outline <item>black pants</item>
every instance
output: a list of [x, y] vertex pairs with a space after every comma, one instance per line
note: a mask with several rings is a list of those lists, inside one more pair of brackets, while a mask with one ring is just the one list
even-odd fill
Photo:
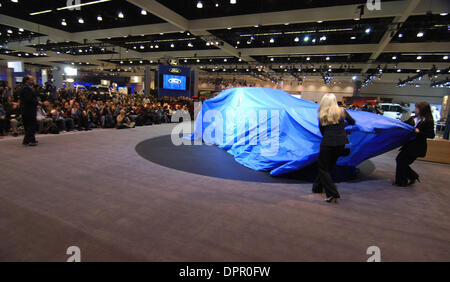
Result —
[[397, 164], [396, 169], [396, 173], [395, 184], [399, 185], [404, 186], [408, 184], [409, 180], [415, 180], [420, 177], [419, 176], [410, 166], [416, 159], [417, 158], [416, 154], [413, 154], [408, 151], [410, 150], [402, 150], [398, 155], [396, 159]]
[[331, 173], [333, 170], [339, 157], [343, 155], [346, 146], [321, 146], [319, 155], [318, 168], [318, 175], [313, 185], [313, 192], [320, 193], [324, 190], [327, 197], [331, 197], [340, 198], [339, 192], [337, 190], [336, 186], [332, 180]]
[[23, 141], [23, 144], [35, 143], [36, 142], [35, 135], [37, 126], [37, 122], [36, 120], [32, 120], [30, 121], [24, 122], [24, 129], [25, 133]]

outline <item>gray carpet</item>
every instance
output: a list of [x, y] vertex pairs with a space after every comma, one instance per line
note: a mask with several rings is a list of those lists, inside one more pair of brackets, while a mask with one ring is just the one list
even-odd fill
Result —
[[53, 135], [39, 136], [40, 145], [35, 148], [22, 146], [19, 138], [0, 139], [0, 261], [66, 261], [66, 248], [73, 245], [80, 247], [82, 261], [366, 261], [366, 248], [373, 245], [380, 247], [382, 261], [450, 261], [450, 166], [417, 161], [413, 166], [420, 173], [422, 182], [410, 188], [391, 187], [395, 166], [395, 151], [372, 159], [376, 169], [370, 176], [338, 184], [343, 198], [336, 206], [324, 203], [320, 195], [310, 194], [311, 185], [307, 183], [264, 183], [229, 180], [187, 173], [160, 166], [144, 159], [135, 152], [135, 145], [149, 138], [169, 134], [173, 125], [159, 125], [126, 130], [100, 130]]

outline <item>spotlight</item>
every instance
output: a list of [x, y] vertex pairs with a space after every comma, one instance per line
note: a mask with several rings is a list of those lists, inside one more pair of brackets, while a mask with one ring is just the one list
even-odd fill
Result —
[[403, 34], [401, 33], [397, 35], [399, 36], [397, 37], [402, 38], [403, 36]]
[[300, 40], [299, 37], [295, 37], [294, 41], [297, 42], [301, 41]]
[[198, 2], [196, 7], [200, 9], [203, 8], [203, 3], [200, 1]]
[[66, 26], [67, 26], [67, 24], [64, 19], [63, 19], [61, 23], [61, 25]]
[[392, 60], [396, 60], [397, 58], [398, 57], [394, 56], [393, 55]]
[[102, 21], [103, 20], [101, 15], [100, 14], [97, 18], [97, 21]]
[[422, 36], [423, 38], [424, 34], [423, 32], [419, 32], [418, 34], [417, 32], [417, 37], [421, 38]]
[[83, 18], [79, 18], [78, 21], [80, 24], [84, 24], [84, 19]]
[[354, 36], [353, 36], [349, 39], [354, 40], [357, 38]]
[[235, 0], [230, 0], [230, 4], [236, 4], [238, 2]]
[[370, 33], [372, 30], [370, 27], [366, 29], [365, 32], [366, 34], [370, 34]]
[[422, 56], [416, 56], [418, 57], [415, 59], [420, 60], [422, 59]]
[[311, 39], [310, 38], [309, 36], [305, 36], [303, 40], [305, 41], [303, 42], [307, 42]]
[[141, 10], [141, 15], [145, 15], [143, 16], [147, 15], [147, 11], [144, 9]]
[[447, 55], [443, 57], [443, 60], [448, 60], [448, 56]]
[[118, 15], [119, 18], [124, 18], [124, 14], [121, 12], [119, 12]]
[[274, 38], [271, 38], [270, 41], [270, 43], [274, 43], [275, 42]]
[[352, 78], [352, 80], [355, 80], [359, 77], [355, 75], [354, 75]]

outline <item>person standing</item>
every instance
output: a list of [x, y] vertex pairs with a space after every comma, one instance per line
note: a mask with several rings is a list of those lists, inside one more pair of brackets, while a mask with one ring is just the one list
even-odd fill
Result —
[[34, 82], [32, 75], [28, 75], [23, 78], [23, 85], [20, 91], [20, 100], [22, 111], [22, 117], [25, 133], [23, 141], [23, 145], [30, 146], [36, 146], [37, 142], [35, 138], [35, 134], [37, 125], [36, 115], [37, 117], [37, 107], [38, 103], [36, 94], [33, 88]]
[[415, 110], [415, 116], [412, 117], [406, 122], [415, 126], [415, 131], [416, 135], [414, 139], [410, 141], [401, 148], [396, 160], [397, 165], [396, 168], [396, 176], [393, 184], [402, 187], [414, 184], [418, 180], [420, 183], [419, 176], [410, 166], [418, 157], [425, 157], [427, 150], [427, 138], [433, 139], [435, 137], [434, 126], [434, 122], [429, 103], [425, 102], [416, 103]]
[[334, 168], [339, 157], [345, 154], [345, 145], [349, 143], [348, 137], [345, 129], [348, 123], [350, 125], [355, 125], [355, 120], [349, 115], [345, 109], [338, 106], [336, 98], [334, 94], [325, 94], [322, 98], [319, 108], [319, 127], [323, 137], [320, 145], [320, 149], [318, 165], [318, 175], [313, 185], [313, 193], [321, 193], [324, 189], [327, 197], [326, 202], [336, 202], [340, 195], [331, 177], [331, 173]]

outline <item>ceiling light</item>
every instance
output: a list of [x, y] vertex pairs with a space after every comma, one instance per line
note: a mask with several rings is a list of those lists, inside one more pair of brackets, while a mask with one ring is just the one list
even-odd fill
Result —
[[80, 24], [84, 24], [84, 19], [83, 18], [79, 18], [78, 21]]
[[118, 15], [119, 18], [124, 18], [124, 14], [121, 12], [119, 12]]
[[420, 60], [422, 59], [422, 56], [416, 56], [418, 57], [415, 59]]
[[200, 1], [198, 2], [196, 7], [200, 9], [203, 8], [203, 3]]
[[352, 80], [355, 80], [359, 77], [355, 75], [354, 75], [352, 78]]
[[156, 43], [155, 48], [159, 48], [159, 44], [158, 46]]
[[145, 15], [143, 16], [147, 15], [147, 11], [144, 9], [141, 10], [141, 15]]
[[306, 60], [309, 61], [310, 59], [310, 57], [307, 57]]
[[326, 57], [327, 62], [329, 59], [330, 61], [330, 57]]
[[399, 69], [398, 68], [397, 72], [401, 72], [403, 70]]
[[397, 37], [402, 38], [403, 36], [403, 34], [401, 33], [397, 35], [399, 36]]
[[443, 57], [444, 60], [448, 60], [448, 56], [447, 55]]
[[145, 48], [142, 44], [140, 47], [140, 49], [144, 49]]
[[370, 34], [370, 33], [372, 30], [370, 27], [366, 29], [365, 32], [366, 34]]
[[449, 14], [446, 12], [444, 12], [439, 14], [442, 16], [447, 16]]
[[101, 15], [100, 14], [97, 18], [98, 21], [102, 21], [103, 20]]
[[416, 72], [420, 72], [422, 70], [418, 69], [417, 70]]
[[274, 38], [271, 38], [270, 41], [270, 43], [274, 43], [275, 39], [274, 41]]
[[274, 61], [274, 60], [273, 56], [270, 60], [270, 61]]
[[308, 42], [310, 38], [309, 36], [305, 36], [303, 40], [305, 41], [303, 42]]
[[217, 3], [216, 2], [215, 7], [219, 7], [219, 4]]
[[320, 41], [324, 41], [328, 38], [326, 36], [322, 36], [321, 38], [320, 36]]
[[35, 12], [28, 14], [31, 16], [42, 14], [52, 12], [52, 10], [45, 10], [43, 11]]
[[353, 36], [349, 39], [354, 40], [357, 38], [354, 36]]
[[320, 20], [318, 21], [316, 22], [318, 23], [322, 23], [324, 21]]
[[417, 37], [420, 37], [418, 38], [423, 37], [424, 33], [423, 32], [419, 32], [418, 34], [417, 32]]
[[300, 40], [299, 37], [295, 37], [294, 41], [297, 42], [301, 41]]
[[230, 0], [230, 4], [236, 4], [238, 2], [235, 0]]
[[398, 57], [394, 56], [393, 55], [392, 60], [396, 60], [397, 58]]
[[63, 19], [61, 23], [61, 25], [66, 26], [67, 26], [67, 24], [64, 19]]
[[172, 42], [170, 46], [172, 48], [174, 48], [175, 46]]

